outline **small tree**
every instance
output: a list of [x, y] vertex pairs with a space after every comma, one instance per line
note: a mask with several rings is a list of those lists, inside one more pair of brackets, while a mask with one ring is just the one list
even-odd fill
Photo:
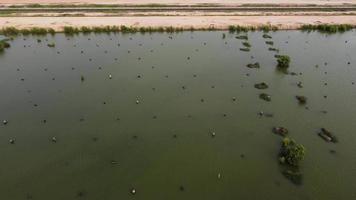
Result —
[[287, 55], [276, 55], [278, 64], [277, 67], [284, 68], [288, 68], [290, 63], [290, 57]]
[[299, 162], [303, 160], [305, 155], [305, 148], [303, 145], [299, 144], [298, 144], [293, 140], [289, 138], [284, 138], [282, 144], [280, 152], [280, 159], [282, 163], [285, 163], [291, 166], [297, 167], [299, 166]]

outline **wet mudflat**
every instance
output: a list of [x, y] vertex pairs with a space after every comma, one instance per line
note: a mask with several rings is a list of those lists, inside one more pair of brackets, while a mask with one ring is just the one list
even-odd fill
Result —
[[[52, 36], [20, 36], [9, 42], [12, 46], [0, 54], [0, 159], [0, 199], [145, 199], [303, 199], [356, 199], [356, 133], [356, 57], [356, 31], [330, 35], [294, 31], [268, 32], [269, 37], [264, 37], [264, 32], [250, 32], [242, 34], [215, 31], [211, 32], [198, 32], [139, 34], [94, 34], [70, 36], [59, 34]], [[284, 127], [288, 129], [288, 135], [306, 147], [306, 155], [301, 167], [303, 174], [303, 184], [295, 185], [281, 173], [278, 155], [282, 137], [272, 131], [272, 127]], [[277, 69], [276, 54], [288, 55], [291, 61], [287, 71]], [[318, 135], [321, 128], [325, 128], [337, 137], [338, 143], [329, 142]], [[302, 96], [308, 98], [304, 104], [297, 97]], [[247, 40], [238, 39], [240, 35], [248, 35]], [[259, 98], [266, 93], [270, 101]]]

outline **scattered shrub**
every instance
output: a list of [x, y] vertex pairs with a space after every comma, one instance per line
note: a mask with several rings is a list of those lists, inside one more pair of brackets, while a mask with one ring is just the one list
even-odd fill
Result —
[[251, 50], [248, 48], [240, 48], [240, 52], [241, 51], [249, 52]]
[[324, 24], [314, 25], [308, 24], [310, 25], [303, 25], [299, 28], [304, 31], [316, 31], [324, 33], [335, 33], [348, 31], [355, 28], [355, 26], [348, 24]]
[[247, 47], [251, 47], [251, 44], [248, 42], [243, 42], [243, 44], [242, 42], [243, 46]]
[[235, 37], [236, 39], [247, 40], [248, 40], [248, 36], [246, 35], [239, 35]]
[[273, 38], [269, 35], [265, 33], [265, 35], [264, 33], [262, 37], [267, 39], [271, 39]]
[[304, 159], [305, 153], [305, 148], [303, 145], [299, 144], [298, 144], [292, 139], [286, 137], [286, 138], [283, 139], [279, 155], [280, 162], [283, 164], [286, 164], [291, 166], [298, 167], [301, 160], [302, 161]]
[[256, 63], [253, 63], [247, 64], [248, 69], [249, 68], [260, 68], [260, 65], [257, 61]]
[[275, 43], [272, 41], [266, 41], [265, 43], [268, 45], [273, 45]]
[[53, 48], [55, 47], [55, 43], [51, 43], [47, 44], [48, 47]]
[[290, 63], [290, 57], [287, 55], [278, 55], [274, 56], [277, 58], [277, 63], [278, 63], [277, 67], [282, 68], [288, 68]]
[[1, 40], [0, 43], [0, 52], [3, 52], [5, 49], [10, 47], [11, 45], [5, 40]]

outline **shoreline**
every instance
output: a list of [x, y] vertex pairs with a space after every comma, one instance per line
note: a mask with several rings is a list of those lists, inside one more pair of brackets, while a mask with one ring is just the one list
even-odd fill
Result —
[[356, 26], [356, 16], [155, 16], [141, 17], [137, 16], [131, 17], [132, 16], [124, 17], [122, 17], [0, 17], [0, 29], [8, 27], [14, 27], [18, 29], [41, 28], [50, 28], [56, 31], [62, 31], [65, 26], [76, 27], [81, 27], [85, 26], [90, 27], [121, 26], [134, 27], [138, 28], [143, 27], [150, 27], [154, 28], [165, 27], [172, 27], [189, 30], [193, 27], [196, 29], [204, 29], [227, 30], [230, 25], [235, 25], [249, 27], [271, 26], [276, 27], [281, 30], [295, 30], [304, 25], [333, 24], [347, 24]]
[[43, 28], [50, 28], [56, 31], [63, 30], [64, 26], [79, 27], [92, 27], [119, 26], [123, 25], [129, 27], [151, 27], [155, 28], [164, 27], [173, 27], [186, 30], [195, 29], [206, 29], [227, 30], [230, 25], [235, 25], [251, 27], [269, 26], [273, 26], [283, 30], [289, 30], [298, 29], [304, 25], [333, 24], [345, 24], [356, 25], [356, 0], [281, 0], [270, 1], [262, 0], [104, 0], [99, 2], [96, 0], [3, 0], [0, 4], [0, 29], [8, 27], [14, 27], [18, 29], [28, 29], [36, 27]]

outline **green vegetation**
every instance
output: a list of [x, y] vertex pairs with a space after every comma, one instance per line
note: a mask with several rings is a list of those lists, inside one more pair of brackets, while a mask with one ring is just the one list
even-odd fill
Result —
[[270, 51], [274, 51], [279, 52], [279, 49], [271, 47], [269, 47], [268, 50]]
[[317, 25], [302, 25], [300, 29], [304, 31], [317, 31], [323, 33], [340, 33], [351, 30], [355, 28], [356, 28], [356, 26], [348, 24], [321, 24]]
[[306, 104], [307, 102], [307, 97], [299, 95], [296, 95], [296, 99], [298, 100], [299, 104]]
[[268, 102], [272, 101], [271, 100], [271, 96], [270, 95], [265, 93], [261, 93], [259, 96], [259, 98]]
[[283, 168], [282, 170], [282, 174], [293, 183], [298, 185], [301, 184], [302, 180], [302, 174], [300, 171], [300, 162], [304, 159], [306, 151], [304, 146], [295, 142], [294, 140], [287, 137], [285, 137], [282, 142], [279, 154], [279, 160]]
[[[118, 32], [127, 33], [134, 33], [141, 32], [139, 33], [165, 32], [169, 33], [180, 32], [187, 30], [193, 31], [198, 30], [207, 31], [216, 30], [213, 26], [206, 28], [201, 28], [197, 29], [193, 27], [188, 29], [181, 27], [139, 27], [127, 26], [124, 25], [120, 26], [109, 26], [89, 27], [85, 26], [81, 27], [72, 27], [68, 26], [64, 27], [62, 31], [57, 32], [63, 32], [68, 35], [72, 35], [82, 33], [114, 33]], [[27, 35], [38, 35], [55, 34], [55, 30], [51, 28], [45, 28], [35, 27], [27, 29], [18, 29], [14, 27], [6, 27], [0, 30], [0, 34], [8, 36], [15, 36], [20, 34]], [[299, 29], [306, 31], [317, 31], [325, 33], [331, 33], [344, 32], [356, 28], [355, 26], [346, 24], [332, 25], [323, 24], [319, 25], [304, 25]], [[254, 31], [258, 30], [266, 32], [272, 30], [274, 31], [278, 29], [276, 26], [267, 25], [261, 26], [246, 26], [232, 25], [228, 27], [228, 28], [231, 33], [238, 32], [236, 33], [243, 32]], [[242, 39], [247, 40], [249, 36], [245, 35], [236, 36], [237, 39]], [[263, 38], [271, 39], [272, 37], [265, 33], [263, 34]], [[272, 44], [272, 41], [267, 41], [266, 44]], [[223, 38], [227, 37], [223, 33]]]
[[291, 166], [298, 167], [301, 160], [302, 161], [304, 159], [305, 153], [305, 148], [303, 145], [299, 144], [298, 144], [292, 139], [286, 137], [283, 140], [279, 155], [280, 162], [283, 164], [286, 164]]
[[273, 38], [269, 35], [265, 33], [265, 35], [264, 33], [262, 37], [267, 39], [271, 39]]
[[260, 65], [257, 61], [256, 63], [253, 63], [247, 64], [248, 69], [249, 68], [260, 68]]
[[240, 48], [240, 52], [241, 51], [249, 52], [251, 50], [248, 48]]
[[55, 43], [51, 43], [47, 44], [48, 47], [53, 48], [55, 47]]
[[278, 30], [278, 28], [279, 27], [270, 25], [254, 26], [246, 26], [234, 25], [230, 25], [228, 28], [230, 33], [239, 32], [243, 32], [254, 31], [258, 30], [266, 32], [271, 31], [271, 30], [274, 31]]
[[84, 82], [85, 78], [82, 74], [81, 77], [81, 82]]
[[79, 33], [80, 29], [72, 27], [66, 26], [63, 28], [64, 33], [68, 35], [72, 35], [78, 33]]
[[0, 33], [8, 36], [10, 36], [8, 35], [15, 36], [21, 34], [26, 35], [30, 35], [28, 34], [35, 35], [45, 35], [49, 33], [49, 34], [53, 34], [55, 33], [54, 29], [50, 28], [40, 28], [36, 27], [28, 29], [19, 29], [12, 27], [6, 27], [2, 29], [1, 28]]
[[258, 83], [253, 86], [257, 89], [267, 89], [268, 88], [268, 84], [264, 83], [266, 82], [260, 82], [262, 83]]
[[275, 43], [272, 41], [266, 41], [265, 43], [268, 45], [273, 45]]
[[242, 42], [243, 46], [247, 47], [251, 47], [251, 44], [248, 42], [243, 42], [243, 44]]
[[3, 52], [5, 49], [10, 47], [11, 45], [6, 41], [8, 40], [0, 40], [0, 52]]
[[235, 37], [236, 39], [247, 40], [248, 40], [248, 36], [246, 35], [239, 35]]
[[289, 56], [287, 55], [275, 55], [275, 56], [277, 59], [277, 63], [278, 63], [277, 67], [282, 68], [288, 68], [290, 63], [290, 59], [291, 60]]

